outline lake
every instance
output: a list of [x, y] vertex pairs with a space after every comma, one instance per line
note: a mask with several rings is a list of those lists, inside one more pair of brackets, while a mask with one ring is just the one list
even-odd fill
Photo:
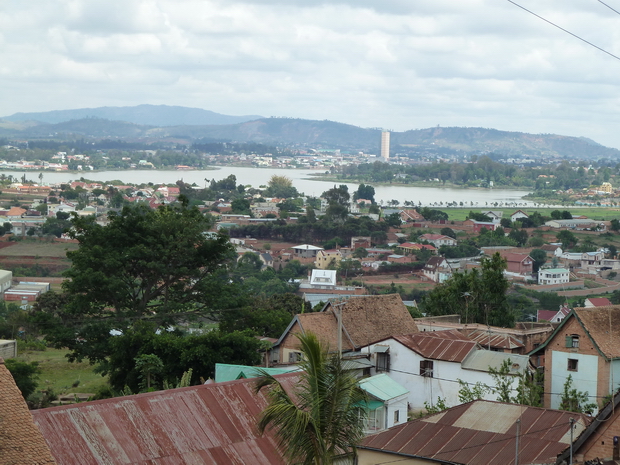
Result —
[[[317, 197], [334, 185], [334, 183], [311, 178], [320, 170], [237, 167], [230, 167], [218, 167], [212, 170], [191, 170], [187, 171], [167, 170], [145, 170], [62, 172], [43, 172], [43, 183], [65, 183], [83, 178], [101, 182], [115, 180], [130, 184], [152, 183], [157, 184], [165, 183], [169, 184], [181, 180], [203, 186], [212, 179], [220, 180], [232, 174], [236, 176], [238, 183], [255, 187], [267, 184], [272, 175], [282, 175], [290, 178], [297, 189], [309, 196]], [[409, 201], [426, 205], [437, 205], [441, 203], [462, 202], [468, 206], [472, 204], [482, 208], [489, 207], [496, 202], [513, 206], [532, 206], [533, 203], [521, 199], [529, 192], [524, 191], [501, 189], [459, 189], [449, 188], [377, 185], [375, 189], [375, 198], [377, 202], [386, 204], [392, 200], [397, 200], [401, 203]], [[26, 171], [27, 180], [38, 182], [39, 171]], [[19, 178], [25, 173], [21, 171], [0, 171], [0, 174], [10, 175]], [[350, 183], [336, 183], [348, 185], [350, 193], [357, 190], [358, 184]]]

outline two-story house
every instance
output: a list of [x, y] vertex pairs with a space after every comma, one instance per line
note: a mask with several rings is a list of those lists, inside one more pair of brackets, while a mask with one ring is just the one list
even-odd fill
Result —
[[[446, 405], [457, 405], [459, 401], [460, 380], [472, 384], [479, 382], [487, 386], [494, 386], [495, 382], [489, 371], [489, 367], [499, 369], [506, 360], [510, 362], [511, 374], [516, 375], [528, 369], [528, 356], [485, 350], [478, 344], [456, 330], [444, 331], [429, 331], [403, 335], [396, 335], [379, 340], [361, 349], [361, 353], [368, 353], [374, 365], [371, 374], [384, 372], [409, 391], [408, 401], [412, 409], [424, 409], [426, 403], [433, 406], [438, 397], [445, 399]], [[488, 400], [494, 400], [497, 395], [488, 393]]]
[[576, 308], [564, 318], [546, 342], [530, 353], [531, 359], [544, 353], [544, 407], [557, 409], [560, 405], [563, 388], [569, 376], [571, 376], [573, 384], [579, 391], [587, 392], [593, 402], [604, 398], [617, 390], [620, 383], [620, 306], [612, 306], [589, 308]]

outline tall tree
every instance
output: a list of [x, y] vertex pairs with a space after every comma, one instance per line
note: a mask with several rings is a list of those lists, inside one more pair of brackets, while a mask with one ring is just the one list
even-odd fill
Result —
[[231, 257], [232, 249], [226, 237], [220, 235], [212, 237], [205, 234], [212, 222], [197, 209], [183, 205], [169, 205], [153, 210], [144, 205], [125, 207], [120, 214], [112, 214], [108, 226], [101, 226], [91, 217], [73, 218], [71, 236], [79, 241], [79, 249], [67, 253], [73, 265], [65, 274], [69, 279], [63, 283], [63, 289], [69, 298], [61, 313], [62, 324], [54, 334], [47, 334], [53, 343], [73, 349], [72, 358], [88, 357], [92, 361], [100, 361], [108, 355], [107, 346], [111, 329], [123, 332], [139, 319], [151, 319], [163, 326], [170, 325], [180, 313], [214, 310], [214, 300], [227, 291], [228, 281], [222, 274], [225, 261]]
[[269, 404], [260, 415], [258, 426], [262, 434], [269, 426], [274, 429], [280, 446], [290, 463], [300, 463], [310, 465], [327, 465], [333, 463], [334, 458], [356, 445], [363, 437], [364, 409], [367, 399], [365, 393], [360, 389], [356, 379], [346, 368], [337, 354], [329, 355], [314, 334], [309, 333], [299, 336], [303, 357], [299, 367], [302, 368], [301, 379], [294, 393], [287, 392], [276, 378], [266, 374], [257, 381], [256, 392], [266, 387]]
[[515, 320], [515, 313], [510, 309], [506, 295], [509, 284], [503, 273], [506, 267], [506, 261], [497, 253], [490, 258], [482, 258], [480, 269], [474, 269], [466, 273], [455, 272], [450, 279], [436, 287], [426, 295], [422, 302], [424, 311], [431, 315], [460, 314], [463, 321], [467, 323], [472, 322], [504, 327], [513, 327]]

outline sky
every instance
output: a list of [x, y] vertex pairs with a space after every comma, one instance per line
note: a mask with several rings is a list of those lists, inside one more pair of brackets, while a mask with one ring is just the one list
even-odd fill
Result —
[[[601, 144], [620, 149], [620, 60], [600, 51], [505, 0], [31, 0], [1, 0], [0, 5], [0, 117], [22, 112], [146, 104], [164, 104], [200, 108], [230, 115], [260, 115], [336, 121], [362, 127], [373, 127], [399, 131], [440, 126], [481, 127], [538, 134], [545, 133], [588, 137]], [[620, 12], [619, 0], [517, 0], [518, 4], [616, 56], [620, 56]]]

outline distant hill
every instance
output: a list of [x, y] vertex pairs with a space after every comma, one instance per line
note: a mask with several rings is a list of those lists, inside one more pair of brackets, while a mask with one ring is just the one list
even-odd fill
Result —
[[[379, 153], [380, 131], [326, 120], [322, 121], [287, 118], [238, 117], [221, 115], [204, 110], [179, 107], [141, 105], [136, 107], [110, 107], [31, 114], [20, 113], [0, 120], [0, 137], [12, 138], [61, 139], [67, 140], [82, 138], [111, 139], [145, 143], [167, 140], [187, 144], [206, 141], [235, 142], [253, 142], [277, 146], [336, 149], [353, 152]], [[514, 157], [533, 156], [581, 159], [620, 158], [620, 150], [603, 146], [587, 138], [545, 134], [532, 134], [484, 128], [446, 127], [435, 127], [401, 132], [391, 132], [392, 151], [405, 154], [437, 155], [494, 153]], [[208, 119], [217, 118], [218, 123], [198, 124], [201, 118]], [[46, 118], [50, 120], [63, 118], [63, 122], [51, 123], [40, 122]], [[79, 119], [69, 119], [89, 112], [94, 113]], [[226, 118], [243, 120], [223, 122]]]
[[229, 116], [202, 109], [177, 106], [157, 105], [144, 104], [130, 107], [105, 107], [68, 110], [62, 110], [34, 113], [17, 113], [10, 116], [2, 117], [2, 119], [13, 122], [24, 121], [36, 121], [44, 123], [54, 124], [87, 118], [95, 118], [127, 122], [142, 125], [154, 126], [205, 125], [235, 124], [262, 118], [262, 116], [251, 115], [243, 116]]

